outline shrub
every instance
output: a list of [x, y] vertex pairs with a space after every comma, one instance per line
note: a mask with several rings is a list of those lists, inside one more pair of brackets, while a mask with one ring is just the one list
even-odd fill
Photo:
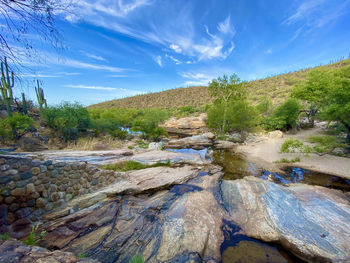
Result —
[[78, 139], [79, 134], [84, 131], [91, 127], [91, 123], [88, 111], [81, 105], [77, 103], [72, 104], [70, 103], [64, 103], [58, 106], [45, 108], [41, 112], [41, 116], [48, 126], [53, 129], [61, 133], [66, 141], [74, 140]]
[[299, 162], [301, 161], [300, 157], [297, 157], [293, 159], [281, 158], [281, 159], [274, 162], [275, 163], [294, 163]]
[[282, 153], [295, 153], [296, 150], [300, 150], [302, 149], [304, 145], [303, 142], [297, 139], [292, 138], [288, 138], [290, 139], [285, 140], [282, 145], [280, 151]]
[[272, 115], [268, 117], [263, 120], [263, 125], [265, 129], [270, 130], [275, 130], [277, 129], [285, 131], [296, 127], [299, 114], [300, 106], [298, 100], [291, 98], [275, 109]]
[[338, 138], [334, 136], [328, 135], [310, 135], [307, 140], [311, 143], [317, 144], [313, 146], [313, 150], [318, 153], [322, 153], [329, 152], [338, 147], [345, 147], [346, 145], [340, 142]]
[[130, 259], [129, 263], [143, 263], [145, 262], [143, 257], [141, 253], [140, 255], [139, 253], [135, 255]]
[[13, 113], [12, 117], [8, 117], [3, 119], [0, 119], [0, 137], [2, 140], [9, 139], [14, 139], [18, 138], [22, 136], [28, 131], [33, 128], [35, 123], [34, 119], [26, 115], [22, 115], [19, 113]]
[[123, 172], [133, 170], [139, 170], [153, 167], [157, 167], [164, 166], [168, 167], [170, 166], [170, 162], [169, 161], [165, 162], [158, 162], [152, 165], [147, 165], [131, 160], [129, 161], [123, 161], [112, 164], [109, 164], [101, 166], [102, 169], [110, 170], [119, 171]]
[[142, 137], [145, 138], [154, 140], [158, 140], [161, 135], [167, 135], [167, 134], [164, 129], [158, 125], [165, 121], [168, 117], [168, 113], [167, 112], [163, 110], [154, 109], [150, 109], [142, 112], [140, 112], [139, 116], [133, 121], [132, 128], [133, 131], [140, 132], [142, 133]]
[[[251, 131], [257, 125], [258, 121], [258, 115], [254, 107], [250, 106], [246, 100], [243, 99], [241, 100], [230, 101], [229, 103], [222, 103], [222, 101], [216, 101], [209, 109], [207, 113], [207, 124], [209, 128], [213, 128], [219, 132], [224, 133], [231, 131], [236, 131], [240, 132], [245, 131]], [[226, 117], [224, 118], [225, 112], [226, 110]], [[226, 122], [224, 126], [222, 123]], [[224, 130], [220, 130], [224, 128]]]

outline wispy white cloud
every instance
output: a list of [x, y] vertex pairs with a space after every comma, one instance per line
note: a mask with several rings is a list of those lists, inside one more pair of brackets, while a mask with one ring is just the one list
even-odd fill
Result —
[[59, 75], [55, 75], [39, 74], [19, 74], [18, 77], [29, 78], [56, 78], [60, 77]]
[[301, 35], [309, 33], [317, 29], [334, 23], [341, 17], [346, 14], [350, 12], [350, 0], [335, 0], [331, 1], [321, 0], [306, 0], [301, 3], [284, 21], [283, 19], [282, 25], [287, 26], [298, 26], [298, 27], [289, 41], [290, 43], [296, 39]]
[[161, 68], [163, 66], [162, 61], [162, 57], [160, 56], [158, 56], [154, 58], [154, 60]]
[[78, 89], [82, 89], [99, 90], [106, 90], [104, 91], [116, 90], [116, 88], [110, 87], [99, 86], [95, 86], [79, 85], [65, 85], [65, 87]]
[[61, 64], [65, 65], [66, 66], [77, 68], [90, 69], [98, 70], [102, 70], [116, 73], [125, 71], [127, 69], [116, 67], [105, 65], [88, 63], [72, 59], [62, 59]]
[[167, 54], [164, 56], [170, 59], [178, 65], [183, 63], [183, 62], [176, 58], [168, 54]]
[[174, 44], [170, 44], [169, 48], [173, 50], [177, 53], [181, 53], [182, 51], [182, 50], [178, 45]]
[[202, 73], [184, 72], [180, 72], [179, 75], [187, 80], [182, 84], [185, 86], [195, 86], [208, 85], [209, 83], [213, 78], [213, 77]]
[[76, 22], [82, 19], [86, 22], [109, 29], [136, 39], [155, 45], [161, 49], [166, 48], [168, 52], [174, 52], [190, 58], [189, 61], [197, 61], [215, 59], [215, 58], [224, 59], [231, 54], [234, 48], [233, 38], [235, 34], [234, 26], [232, 25], [230, 15], [222, 20], [218, 20], [217, 24], [212, 25], [213, 32], [209, 33], [208, 27], [203, 27], [194, 17], [195, 9], [192, 2], [180, 5], [179, 3], [170, 1], [161, 5], [152, 4], [156, 1], [140, 0], [129, 1], [127, 5], [122, 0], [109, 2], [105, 0], [79, 0], [78, 3], [80, 17], [72, 18], [66, 16], [66, 19]]
[[92, 54], [88, 52], [81, 50], [80, 52], [87, 57], [97, 60], [105, 62], [107, 62], [107, 61], [104, 57]]

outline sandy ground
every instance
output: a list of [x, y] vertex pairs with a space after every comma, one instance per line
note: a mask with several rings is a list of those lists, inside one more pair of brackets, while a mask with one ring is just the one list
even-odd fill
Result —
[[[321, 128], [315, 128], [301, 131], [294, 135], [284, 135], [283, 138], [279, 138], [273, 139], [267, 138], [263, 141], [259, 143], [253, 143], [246, 145], [241, 145], [237, 147], [237, 151], [242, 153], [253, 162], [266, 169], [272, 171], [279, 171], [284, 166], [296, 166], [307, 169], [320, 172], [339, 176], [345, 178], [350, 179], [350, 158], [339, 157], [327, 154], [323, 156], [312, 154], [308, 157], [301, 154], [296, 153], [280, 154], [279, 151], [282, 144], [286, 139], [291, 137], [306, 141], [306, 138], [311, 134], [317, 134], [321, 133]], [[275, 164], [274, 162], [284, 157], [290, 159], [300, 156], [301, 162], [290, 164]]]

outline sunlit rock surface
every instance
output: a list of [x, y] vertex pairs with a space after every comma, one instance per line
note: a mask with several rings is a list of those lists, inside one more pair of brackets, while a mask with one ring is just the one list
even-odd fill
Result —
[[210, 175], [197, 172], [197, 177], [184, 184], [173, 186], [170, 190], [158, 191], [152, 194], [134, 196], [126, 195], [105, 199], [97, 204], [67, 216], [58, 217], [54, 220], [49, 221], [42, 227], [49, 233], [43, 238], [42, 245], [49, 248], [57, 248], [67, 251], [78, 253], [84, 249], [88, 255], [103, 262], [126, 262], [139, 251], [148, 262], [185, 262], [189, 260], [196, 262], [215, 262], [221, 258], [220, 251], [220, 245], [224, 239], [221, 229], [222, 218], [226, 214], [217, 201], [218, 183], [221, 173]]
[[339, 191], [316, 186], [297, 184], [287, 187], [254, 177], [246, 177], [242, 179], [231, 181], [223, 181], [221, 185], [221, 191], [225, 207], [234, 222], [241, 227], [247, 235], [264, 241], [272, 241], [279, 242], [286, 248], [307, 261], [342, 262], [349, 262], [350, 258], [350, 205], [346, 195]]

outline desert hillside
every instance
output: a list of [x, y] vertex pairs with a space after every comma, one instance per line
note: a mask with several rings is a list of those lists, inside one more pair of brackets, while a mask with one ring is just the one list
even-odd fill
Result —
[[[201, 86], [182, 88], [167, 90], [162, 92], [139, 95], [122, 99], [113, 100], [89, 106], [89, 108], [161, 108], [159, 109], [174, 108], [190, 105], [194, 107], [199, 107], [211, 103], [212, 100], [208, 92], [207, 87]], [[305, 80], [307, 73], [314, 68], [308, 68], [302, 70], [261, 79], [248, 82], [246, 87], [249, 89], [250, 99], [255, 104], [263, 95], [271, 98], [274, 104], [280, 104], [291, 90], [291, 89], [297, 82]], [[350, 64], [350, 59], [344, 59], [344, 60], [315, 68], [331, 68], [342, 67]]]

